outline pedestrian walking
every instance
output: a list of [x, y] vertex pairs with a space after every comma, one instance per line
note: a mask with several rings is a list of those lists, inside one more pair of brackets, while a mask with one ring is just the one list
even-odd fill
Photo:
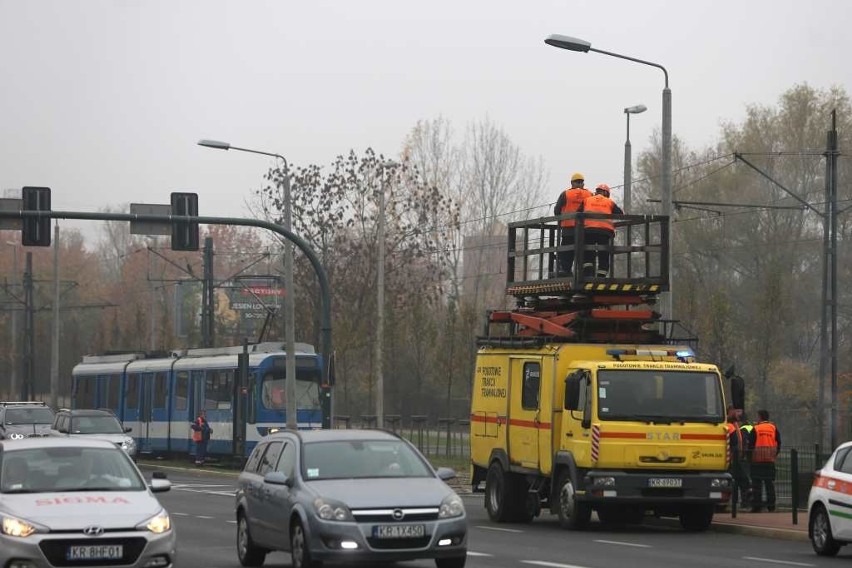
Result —
[[198, 413], [197, 417], [191, 425], [193, 431], [192, 438], [196, 445], [195, 464], [197, 466], [203, 465], [207, 457], [207, 447], [212, 434], [212, 430], [206, 418], [206, 410], [202, 409]]
[[[769, 421], [769, 412], [765, 410], [758, 410], [758, 422], [754, 425], [751, 436], [752, 455], [751, 464], [752, 490], [752, 512], [761, 512], [764, 505], [769, 513], [776, 509], [776, 500], [775, 485], [776, 471], [775, 462], [781, 447], [781, 434], [775, 425]], [[765, 488], [765, 501], [763, 493]]]
[[[577, 212], [584, 200], [593, 194], [584, 187], [584, 175], [578, 172], [573, 174], [571, 178], [571, 187], [561, 192], [554, 208], [554, 215], [563, 215]], [[569, 277], [573, 275], [575, 252], [574, 248], [575, 242], [576, 221], [572, 218], [560, 220], [560, 245], [564, 247], [571, 246], [570, 250], [561, 251], [557, 253], [558, 264], [557, 269], [557, 276]]]

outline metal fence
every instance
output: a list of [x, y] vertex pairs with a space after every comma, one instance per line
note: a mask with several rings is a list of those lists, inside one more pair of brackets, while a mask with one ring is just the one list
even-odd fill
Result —
[[[383, 415], [384, 429], [392, 431], [411, 441], [426, 457], [466, 458], [470, 457], [469, 420], [456, 418], [436, 417], [425, 415], [414, 415], [403, 417], [399, 415]], [[335, 415], [333, 422], [333, 428], [375, 428], [377, 424], [377, 415], [360, 415], [356, 417], [344, 415]]]

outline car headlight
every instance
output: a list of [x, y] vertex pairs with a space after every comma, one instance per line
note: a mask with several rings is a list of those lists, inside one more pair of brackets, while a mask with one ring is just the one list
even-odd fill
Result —
[[12, 517], [2, 516], [2, 534], [8, 536], [25, 538], [38, 531], [37, 527], [26, 521]]
[[439, 512], [439, 518], [450, 518], [462, 516], [465, 512], [462, 500], [458, 495], [454, 494], [445, 498], [441, 504]]
[[169, 531], [171, 527], [170, 522], [170, 518], [168, 514], [165, 510], [161, 510], [158, 514], [137, 526], [137, 530], [147, 530], [156, 534], [161, 534]]
[[341, 503], [320, 498], [317, 498], [313, 503], [319, 517], [324, 520], [343, 521], [349, 521], [353, 520], [352, 514], [348, 508]]

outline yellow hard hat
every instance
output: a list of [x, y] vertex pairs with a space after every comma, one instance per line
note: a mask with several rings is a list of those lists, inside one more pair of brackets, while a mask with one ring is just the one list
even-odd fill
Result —
[[584, 177], [582, 173], [577, 172], [572, 175], [571, 179], [572, 183], [574, 181], [584, 181]]

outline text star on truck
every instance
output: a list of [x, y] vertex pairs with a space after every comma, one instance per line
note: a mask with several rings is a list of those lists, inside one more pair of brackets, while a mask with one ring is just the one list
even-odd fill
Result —
[[[545, 510], [557, 515], [562, 528], [581, 529], [589, 522], [593, 511], [603, 523], [640, 523], [646, 514], [678, 517], [684, 529], [699, 531], [709, 527], [716, 506], [729, 500], [732, 488], [726, 427], [726, 386], [716, 366], [697, 362], [688, 341], [672, 340], [674, 321], [665, 321], [652, 309], [659, 293], [668, 289], [667, 244], [668, 217], [658, 216], [612, 216], [617, 237], [609, 248], [614, 273], [605, 277], [585, 276], [578, 270], [567, 276], [554, 275], [556, 251], [574, 246], [577, 258], [583, 259], [583, 218], [595, 215], [578, 213], [509, 224], [507, 293], [517, 299], [516, 309], [489, 312], [486, 335], [480, 338], [473, 381], [470, 433], [473, 491], [485, 491], [485, 503], [490, 519], [497, 522], [528, 522]], [[576, 217], [575, 245], [557, 246], [560, 219]], [[734, 406], [742, 408], [742, 386], [732, 387]]]

